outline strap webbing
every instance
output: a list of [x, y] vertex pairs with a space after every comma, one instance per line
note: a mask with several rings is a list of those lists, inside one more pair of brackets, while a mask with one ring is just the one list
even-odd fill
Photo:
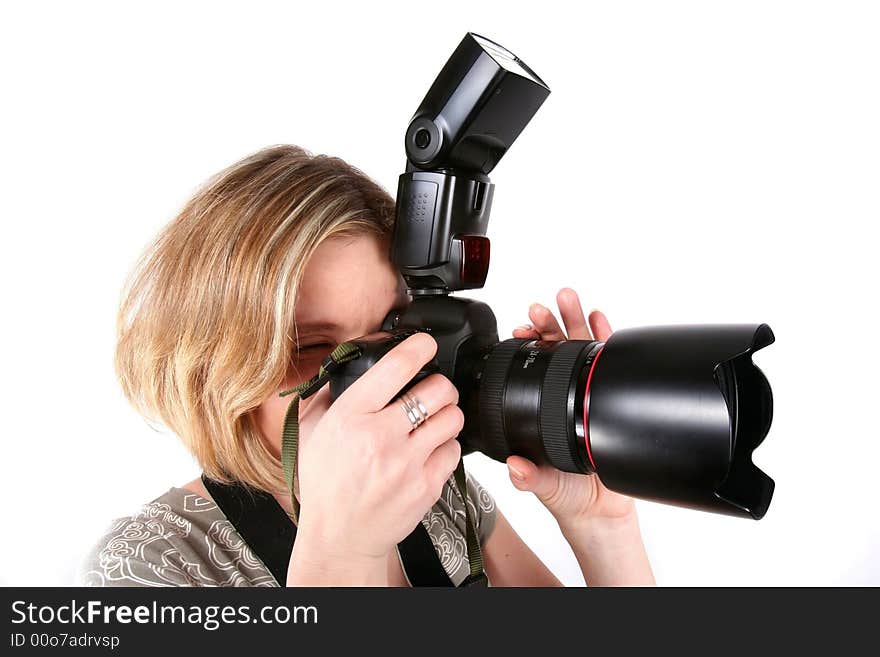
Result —
[[[225, 484], [213, 480], [202, 474], [202, 480], [206, 488], [223, 513], [281, 586], [285, 586], [291, 553], [296, 538], [297, 530], [288, 515], [271, 495], [249, 488], [237, 482]], [[434, 547], [433, 542], [421, 521], [406, 538], [397, 545], [404, 571], [411, 585], [415, 587], [453, 587], [452, 583]]]
[[[463, 581], [462, 586], [476, 585], [481, 586], [488, 586], [488, 581], [485, 575], [481, 548], [474, 521], [468, 503], [468, 497], [466, 481], [466, 474], [464, 468], [463, 459], [460, 459], [455, 471], [455, 481], [464, 505], [466, 522], [466, 541], [470, 572], [468, 577]], [[475, 506], [480, 502], [476, 499]]]
[[236, 482], [232, 484], [223, 484], [212, 479], [203, 474], [201, 478], [206, 488], [223, 513], [272, 574], [281, 587], [286, 583], [290, 556], [296, 535], [296, 527], [283, 509], [271, 495], [262, 491], [246, 487]]
[[310, 380], [300, 384], [291, 389], [281, 392], [279, 396], [295, 395], [287, 409], [283, 426], [281, 462], [291, 501], [293, 520], [298, 525], [300, 505], [294, 492], [294, 482], [297, 465], [299, 429], [298, 423], [299, 401], [309, 396], [318, 390], [327, 380], [331, 372], [341, 364], [354, 359], [360, 356], [360, 348], [352, 343], [344, 342], [335, 348], [320, 367], [317, 375]]

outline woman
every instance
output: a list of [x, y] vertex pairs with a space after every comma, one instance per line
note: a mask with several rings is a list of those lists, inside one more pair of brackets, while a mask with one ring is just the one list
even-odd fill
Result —
[[[322, 361], [338, 343], [378, 330], [387, 312], [408, 302], [403, 281], [387, 257], [395, 201], [364, 174], [337, 158], [314, 156], [292, 145], [260, 150], [212, 178], [165, 229], [145, 255], [130, 282], [120, 310], [116, 366], [126, 396], [146, 417], [162, 422], [183, 440], [210, 479], [237, 482], [267, 492], [292, 516], [280, 461], [282, 424], [290, 400], [278, 394], [315, 375]], [[468, 574], [463, 503], [451, 477], [461, 454], [456, 436], [464, 424], [456, 390], [444, 376], [435, 373], [409, 391], [424, 407], [428, 420], [416, 427], [394, 396], [435, 353], [436, 342], [422, 332], [406, 339], [330, 405], [328, 387], [301, 402], [297, 500], [302, 504], [285, 582], [274, 577], [219, 509], [200, 478], [170, 490], [133, 515], [117, 520], [84, 562], [83, 580], [92, 585], [240, 585], [408, 585], [397, 546], [421, 521], [451, 582], [458, 586]], [[568, 474], [512, 456], [507, 463], [514, 487], [533, 492], [556, 518], [590, 585], [653, 584], [632, 499], [608, 491], [596, 477]], [[468, 476], [466, 498], [476, 522], [489, 582], [496, 586], [543, 586], [560, 584], [510, 526], [486, 490]], [[569, 338], [605, 340], [611, 332], [606, 318], [596, 310], [587, 323], [575, 292], [564, 288], [556, 299]], [[549, 309], [536, 304], [529, 308], [530, 325], [515, 330], [514, 337], [559, 340], [567, 337]]]

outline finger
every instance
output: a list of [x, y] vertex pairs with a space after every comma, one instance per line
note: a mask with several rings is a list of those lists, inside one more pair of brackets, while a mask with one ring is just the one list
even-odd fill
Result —
[[589, 316], [589, 322], [596, 340], [606, 342], [612, 333], [612, 330], [609, 322], [606, 317], [601, 311], [593, 310]]
[[507, 462], [510, 478], [515, 487], [520, 490], [532, 492], [541, 499], [549, 499], [557, 492], [559, 471], [554, 468], [540, 468], [529, 460], [519, 456], [509, 456]]
[[[429, 421], [444, 408], [457, 405], [459, 395], [457, 390], [449, 379], [440, 374], [432, 374], [411, 388], [405, 395], [421, 404]], [[414, 428], [404, 409], [402, 395], [391, 402], [377, 414], [389, 431], [396, 435], [403, 435], [411, 433]], [[422, 413], [420, 408], [417, 413]]]
[[447, 406], [411, 433], [406, 444], [426, 463], [434, 451], [441, 445], [449, 440], [457, 437], [464, 426], [464, 415], [458, 406]]
[[514, 329], [512, 335], [515, 338], [536, 340], [541, 338], [539, 332], [530, 325], [524, 325]]
[[432, 452], [425, 464], [425, 474], [429, 483], [436, 492], [438, 497], [442, 489], [444, 483], [448, 480], [455, 470], [461, 457], [461, 444], [456, 440], [452, 439], [443, 443]]
[[536, 303], [530, 306], [529, 311], [529, 316], [535, 329], [539, 332], [541, 339], [546, 340], [553, 341], [566, 340], [565, 334], [560, 327], [553, 313], [548, 308]]
[[437, 350], [437, 342], [425, 332], [419, 332], [409, 337], [389, 351], [338, 398], [336, 404], [350, 410], [373, 412], [383, 409], [413, 378], [425, 364], [433, 358]]
[[572, 288], [562, 288], [557, 295], [557, 301], [561, 316], [569, 339], [578, 340], [592, 340], [592, 335], [586, 321], [578, 295]]

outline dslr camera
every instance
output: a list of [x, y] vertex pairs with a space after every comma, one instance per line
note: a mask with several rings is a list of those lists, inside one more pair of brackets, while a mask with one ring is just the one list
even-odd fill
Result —
[[405, 134], [406, 169], [399, 179], [391, 257], [406, 281], [413, 302], [385, 318], [381, 333], [354, 341], [362, 355], [334, 371], [329, 382], [334, 399], [386, 353], [414, 331], [428, 331], [438, 343], [437, 356], [411, 383], [437, 371], [456, 385], [466, 421], [459, 438], [463, 454], [477, 451], [501, 462], [514, 453], [570, 473], [597, 474], [609, 489], [634, 497], [701, 510], [758, 519], [768, 510], [775, 482], [752, 463], [752, 452], [765, 438], [772, 420], [772, 394], [767, 379], [752, 361], [752, 354], [775, 340], [767, 324], [656, 326], [618, 330], [605, 342], [582, 340], [550, 341], [517, 339], [499, 340], [495, 316], [487, 304], [450, 294], [484, 286], [489, 266], [490, 244], [486, 235], [494, 188], [488, 176], [546, 99], [550, 88], [521, 60], [499, 44], [469, 32], [447, 61], [411, 120]]

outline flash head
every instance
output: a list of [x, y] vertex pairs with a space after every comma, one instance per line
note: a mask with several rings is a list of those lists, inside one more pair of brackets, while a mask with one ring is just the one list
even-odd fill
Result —
[[442, 69], [412, 119], [406, 132], [405, 147], [409, 166], [414, 169], [432, 170], [443, 169], [459, 169], [488, 175], [534, 115], [549, 94], [549, 88], [528, 66], [503, 46], [476, 34], [468, 33]]

